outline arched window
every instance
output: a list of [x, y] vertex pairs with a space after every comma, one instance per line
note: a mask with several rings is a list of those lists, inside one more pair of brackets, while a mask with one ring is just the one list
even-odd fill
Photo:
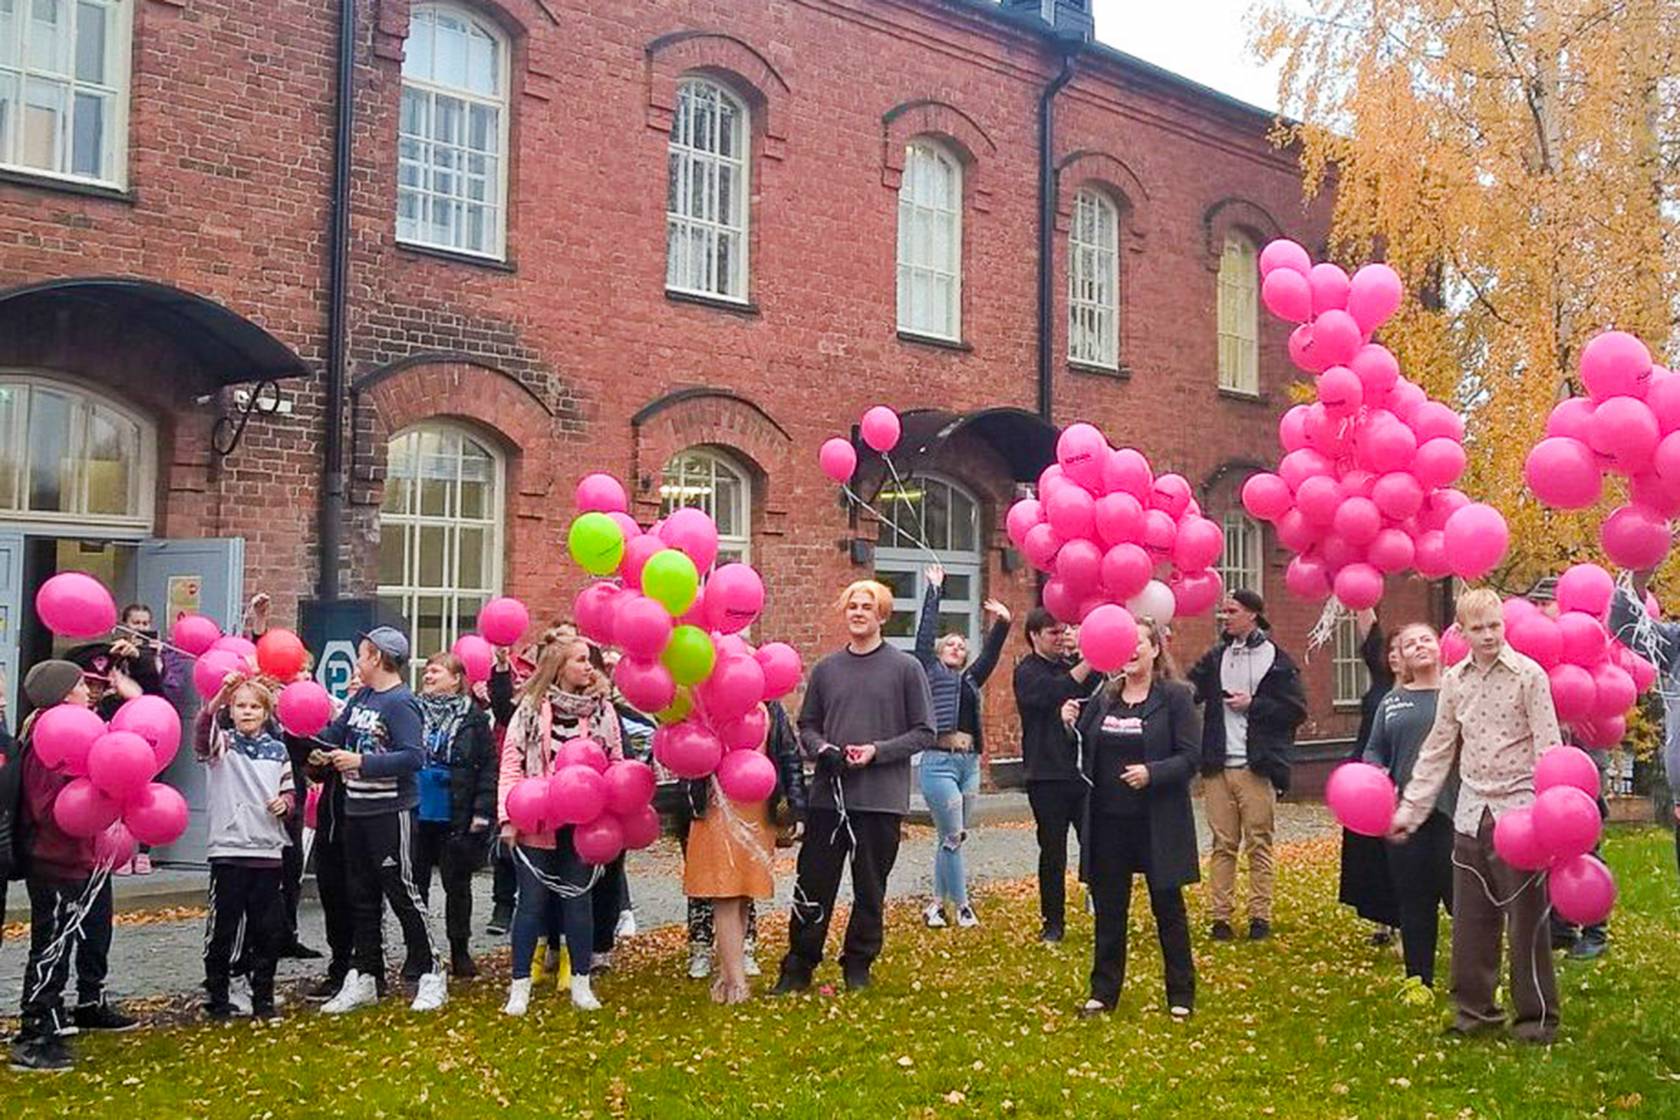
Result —
[[1107, 368], [1119, 368], [1119, 297], [1118, 208], [1106, 195], [1094, 189], [1081, 189], [1075, 196], [1069, 243], [1068, 283], [1069, 329], [1069, 360]]
[[895, 645], [911, 649], [925, 587], [923, 570], [930, 562], [929, 549], [947, 571], [942, 597], [940, 633], [961, 632], [974, 648], [980, 637], [980, 609], [983, 598], [983, 559], [980, 547], [980, 510], [975, 498], [959, 485], [936, 476], [905, 477], [901, 484], [889, 481], [876, 496], [876, 505], [892, 522], [880, 527], [875, 559], [875, 576], [894, 590], [894, 610], [884, 632]]
[[673, 457], [664, 468], [660, 485], [661, 517], [682, 506], [699, 508], [712, 517], [719, 531], [718, 563], [750, 562], [752, 493], [750, 475], [727, 456], [707, 448], [690, 448]]
[[507, 41], [490, 23], [462, 8], [443, 4], [420, 4], [412, 12], [403, 68], [399, 137], [397, 237], [401, 241], [499, 259], [503, 257], [507, 182], [508, 78]]
[[897, 267], [898, 330], [953, 341], [961, 339], [962, 239], [961, 233], [962, 165], [952, 152], [924, 136], [908, 143], [899, 191]]
[[0, 0], [0, 165], [48, 175], [120, 185], [124, 178], [131, 3], [111, 0]]
[[155, 492], [156, 437], [149, 424], [123, 406], [63, 382], [25, 375], [0, 374], [0, 520], [49, 523], [66, 522], [78, 527], [150, 530]]
[[469, 431], [449, 424], [427, 424], [398, 434], [388, 445], [386, 483], [380, 522], [379, 596], [384, 607], [406, 619], [416, 666], [432, 653], [451, 647], [457, 637], [474, 629], [480, 607], [500, 591], [503, 527], [503, 465], [499, 454]]
[[1253, 242], [1241, 233], [1233, 232], [1227, 235], [1218, 273], [1218, 341], [1219, 385], [1222, 389], [1256, 396], [1259, 392], [1257, 347], [1258, 325], [1258, 276], [1256, 250]]
[[667, 289], [745, 302], [747, 298], [747, 279], [750, 118], [746, 105], [720, 84], [701, 78], [687, 78], [679, 83], [668, 151], [667, 209]]

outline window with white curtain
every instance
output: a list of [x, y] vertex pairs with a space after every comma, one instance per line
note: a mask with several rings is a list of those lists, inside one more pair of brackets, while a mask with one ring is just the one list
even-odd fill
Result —
[[487, 21], [462, 8], [441, 4], [418, 4], [412, 11], [404, 58], [399, 123], [397, 236], [400, 241], [491, 258], [503, 258], [507, 186], [508, 88], [508, 50], [505, 38]]
[[73, 527], [150, 528], [154, 501], [156, 438], [151, 426], [122, 406], [64, 382], [30, 375], [0, 375], [0, 521], [67, 522]]
[[750, 123], [747, 105], [720, 84], [700, 77], [680, 81], [668, 150], [667, 207], [667, 290], [743, 301], [747, 300], [748, 202]]
[[751, 525], [752, 491], [750, 477], [737, 463], [722, 453], [706, 448], [690, 448], [673, 457], [664, 468], [660, 484], [661, 518], [681, 507], [696, 507], [711, 516], [718, 529], [719, 538], [717, 563], [751, 562]]
[[897, 260], [897, 308], [898, 330], [957, 342], [961, 337], [962, 244], [961, 215], [963, 192], [963, 167], [955, 155], [932, 139], [918, 138], [907, 145], [899, 196]]
[[1119, 368], [1119, 262], [1118, 245], [1119, 211], [1113, 201], [1097, 189], [1080, 189], [1075, 196], [1068, 257], [1069, 360], [1106, 368]]
[[1239, 393], [1257, 395], [1259, 391], [1257, 346], [1259, 281], [1256, 250], [1253, 242], [1242, 233], [1233, 232], [1227, 235], [1218, 273], [1218, 355], [1220, 388]]
[[1263, 595], [1263, 529], [1259, 523], [1242, 512], [1231, 512], [1224, 515], [1221, 523], [1224, 536], [1223, 552], [1217, 569], [1227, 591], [1245, 587]]
[[383, 606], [406, 620], [417, 668], [430, 654], [451, 648], [457, 637], [476, 628], [478, 611], [487, 600], [501, 593], [503, 514], [503, 463], [495, 450], [467, 430], [448, 424], [427, 424], [399, 434], [388, 445], [385, 491], [380, 517], [379, 597]]
[[1343, 618], [1336, 625], [1334, 635], [1333, 673], [1334, 677], [1333, 703], [1337, 706], [1357, 706], [1370, 685], [1370, 674], [1360, 654], [1361, 641], [1355, 618]]
[[65, 178], [121, 186], [125, 178], [128, 65], [132, 0], [0, 0], [0, 166]]

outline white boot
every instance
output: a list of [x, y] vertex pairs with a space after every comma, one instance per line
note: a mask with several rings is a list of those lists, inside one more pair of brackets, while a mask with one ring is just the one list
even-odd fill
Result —
[[601, 1004], [592, 992], [589, 975], [574, 974], [570, 988], [573, 1005], [580, 1010], [587, 1011], [593, 1011], [600, 1010]]
[[511, 982], [508, 999], [503, 1009], [504, 1014], [512, 1016], [524, 1016], [527, 1012], [531, 996], [532, 980], [528, 977], [523, 979], [516, 979]]
[[419, 979], [417, 994], [411, 1006], [411, 1010], [419, 1012], [439, 1011], [446, 1003], [448, 998], [446, 977], [442, 971], [434, 971], [424, 975]]

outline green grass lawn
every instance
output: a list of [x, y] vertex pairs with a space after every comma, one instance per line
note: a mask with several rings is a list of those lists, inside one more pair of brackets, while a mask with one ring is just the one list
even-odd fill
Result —
[[[1159, 953], [1142, 891], [1134, 892], [1133, 958], [1122, 1003], [1113, 1017], [1080, 1021], [1092, 933], [1082, 915], [1059, 950], [1036, 945], [1036, 898], [1028, 882], [981, 895], [982, 929], [925, 931], [913, 905], [896, 908], [874, 990], [713, 1007], [703, 984], [680, 979], [683, 960], [674, 930], [638, 940], [624, 968], [598, 985], [608, 1009], [582, 1018], [548, 985], [522, 1022], [500, 1016], [501, 979], [459, 986], [443, 1014], [418, 1017], [397, 1004], [334, 1021], [307, 1010], [276, 1026], [198, 1025], [78, 1041], [79, 1069], [57, 1078], [0, 1073], [0, 1115], [100, 1117], [482, 1116], [811, 1117], [987, 1116], [1388, 1117], [1571, 1117], [1598, 1114], [1680, 1118], [1680, 899], [1670, 834], [1649, 829], [1614, 833], [1608, 853], [1621, 887], [1609, 955], [1595, 964], [1561, 963], [1563, 1035], [1552, 1048], [1439, 1036], [1449, 1013], [1444, 993], [1429, 1007], [1401, 1002], [1401, 967], [1393, 951], [1367, 945], [1368, 927], [1335, 903], [1336, 849], [1325, 840], [1287, 850], [1281, 870], [1275, 941], [1214, 946], [1197, 925], [1198, 1013], [1189, 1024], [1172, 1024], [1161, 1002]], [[767, 968], [782, 935], [766, 935]], [[818, 982], [839, 983], [831, 963]]]

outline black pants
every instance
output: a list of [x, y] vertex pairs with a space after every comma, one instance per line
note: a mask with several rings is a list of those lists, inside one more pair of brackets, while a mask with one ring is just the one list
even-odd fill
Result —
[[[1116, 816], [1097, 814], [1093, 817], [1087, 875], [1095, 909], [1095, 941], [1090, 983], [1090, 996], [1111, 1009], [1118, 1001], [1125, 975], [1130, 898], [1134, 874], [1149, 874], [1150, 829], [1147, 814]], [[1187, 913], [1180, 886], [1148, 890], [1163, 956], [1166, 994], [1169, 1005], [1193, 1007], [1195, 982]]]
[[26, 883], [31, 906], [30, 949], [24, 972], [20, 1013], [23, 1038], [49, 1038], [64, 1021], [62, 998], [73, 956], [77, 963], [79, 992], [84, 1003], [97, 1003], [102, 997], [111, 933], [111, 894], [108, 878], [100, 890], [89, 894], [89, 879], [65, 882], [30, 878]]
[[1060, 931], [1065, 925], [1065, 880], [1067, 865], [1067, 834], [1071, 826], [1083, 846], [1083, 817], [1087, 788], [1083, 782], [1044, 781], [1027, 783], [1029, 802], [1036, 824], [1039, 853], [1038, 873], [1041, 913], [1044, 925]]
[[353, 968], [362, 973], [379, 977], [383, 964], [382, 901], [389, 903], [401, 926], [406, 949], [404, 975], [418, 976], [434, 971], [435, 954], [413, 865], [413, 814], [408, 811], [346, 818], [343, 829], [348, 859], [349, 892], [354, 923]]
[[1406, 974], [1418, 977], [1426, 984], [1433, 986], [1438, 938], [1439, 908], [1444, 906], [1451, 914], [1453, 891], [1452, 855], [1454, 842], [1453, 822], [1446, 815], [1433, 811], [1407, 842], [1388, 845], [1388, 860], [1399, 913], [1399, 920]]
[[883, 948], [883, 913], [886, 883], [898, 853], [902, 816], [876, 812], [853, 812], [849, 814], [850, 835], [835, 810], [817, 808], [809, 812], [804, 842], [798, 855], [796, 892], [789, 928], [789, 950], [781, 965], [783, 973], [808, 979], [820, 963], [840, 881], [849, 853], [854, 897], [840, 958], [844, 972], [866, 972]]
[[226, 860], [212, 860], [204, 952], [206, 987], [212, 1002], [225, 1003], [227, 999], [232, 959], [237, 947], [250, 981], [254, 1004], [272, 1006], [276, 963], [286, 938], [286, 919], [282, 893], [283, 865], [257, 866]]
[[593, 918], [593, 947], [595, 953], [610, 953], [615, 946], [617, 921], [621, 912], [628, 904], [628, 886], [624, 856], [620, 855], [614, 862], [604, 867], [600, 879], [590, 893]]
[[492, 853], [491, 862], [493, 877], [492, 897], [493, 905], [498, 908], [506, 908], [510, 913], [516, 905], [517, 891], [517, 878], [514, 862], [509, 849], [497, 842]]
[[444, 890], [447, 937], [452, 947], [465, 948], [470, 938], [472, 909], [471, 881], [474, 874], [485, 862], [487, 832], [456, 834], [448, 822], [417, 822], [414, 828], [415, 842], [415, 873], [424, 906], [429, 906], [430, 888], [434, 868], [438, 873]]
[[303, 822], [301, 813], [297, 813], [287, 824], [287, 832], [292, 842], [283, 850], [280, 885], [283, 925], [282, 950], [298, 943], [297, 915], [301, 891], [301, 883], [304, 871], [304, 855], [302, 845]]
[[[329, 954], [328, 979], [341, 982], [352, 966], [355, 935], [354, 913], [349, 884], [349, 861], [345, 819], [341, 818], [318, 829], [313, 851], [317, 890], [322, 909]], [[382, 977], [382, 964], [374, 973]]]

